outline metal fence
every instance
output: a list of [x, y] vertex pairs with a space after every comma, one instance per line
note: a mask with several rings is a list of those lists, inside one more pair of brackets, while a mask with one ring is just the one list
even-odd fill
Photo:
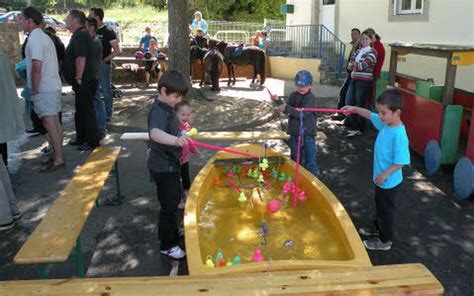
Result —
[[265, 29], [269, 32], [270, 46], [267, 50], [268, 56], [288, 56], [306, 58], [319, 58], [323, 60], [335, 69], [340, 75], [343, 73], [345, 48], [346, 44], [323, 25], [292, 25], [290, 26], [269, 26]]

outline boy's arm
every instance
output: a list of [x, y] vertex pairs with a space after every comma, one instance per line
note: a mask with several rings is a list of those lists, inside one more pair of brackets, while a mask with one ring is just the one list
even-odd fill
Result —
[[158, 128], [152, 128], [150, 131], [150, 139], [157, 143], [165, 145], [176, 146], [177, 146], [181, 147], [189, 142], [185, 136], [178, 137], [167, 133]]
[[398, 165], [396, 164], [389, 167], [389, 168], [381, 173], [376, 177], [375, 182], [378, 186], [379, 185], [383, 184], [389, 175], [402, 168], [405, 165]]
[[342, 109], [346, 114], [355, 113], [367, 119], [370, 119], [372, 113], [370, 110], [354, 106], [346, 106], [342, 108]]

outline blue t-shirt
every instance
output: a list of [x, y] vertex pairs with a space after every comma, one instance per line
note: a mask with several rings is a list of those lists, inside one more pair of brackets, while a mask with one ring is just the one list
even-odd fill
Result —
[[147, 35], [143, 36], [140, 40], [140, 45], [143, 44], [143, 47], [145, 51], [148, 50], [148, 49], [150, 45], [150, 40], [157, 40], [156, 37], [155, 37], [151, 35]]
[[[409, 142], [406, 132], [405, 126], [402, 124], [396, 127], [391, 127], [382, 122], [382, 121], [376, 113], [372, 113], [370, 119], [374, 126], [379, 132], [375, 141], [374, 156], [373, 178], [374, 184], [376, 177], [393, 165], [406, 165], [410, 164]], [[400, 184], [403, 180], [402, 169], [399, 169], [388, 176], [384, 183], [376, 186], [385, 189], [390, 189]]]

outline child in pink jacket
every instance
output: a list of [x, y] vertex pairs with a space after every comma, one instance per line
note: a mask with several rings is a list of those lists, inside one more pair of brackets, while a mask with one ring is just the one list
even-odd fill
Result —
[[[181, 177], [183, 189], [183, 195], [180, 203], [178, 206], [179, 209], [184, 209], [185, 205], [185, 201], [190, 188], [191, 184], [189, 173], [189, 152], [199, 155], [198, 150], [193, 146], [187, 144], [182, 147], [181, 170]], [[190, 104], [186, 101], [182, 101], [175, 106], [175, 110], [179, 123], [179, 127], [180, 131], [184, 134], [192, 128], [189, 122], [191, 118], [192, 113], [192, 109]]]

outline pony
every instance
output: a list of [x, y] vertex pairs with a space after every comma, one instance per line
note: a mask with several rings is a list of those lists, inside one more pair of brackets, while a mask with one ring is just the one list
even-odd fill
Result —
[[202, 68], [203, 66], [203, 61], [204, 57], [208, 51], [208, 49], [206, 48], [202, 48], [196, 45], [191, 45], [190, 48], [190, 76], [193, 76], [193, 61], [198, 60], [200, 60], [201, 64]]
[[216, 91], [220, 91], [219, 82], [219, 78], [222, 71], [224, 60], [223, 56], [217, 48], [212, 48], [204, 55], [203, 66], [203, 71], [200, 83], [201, 87], [204, 81], [205, 75], [206, 74], [210, 75], [212, 86], [211, 90]]
[[[263, 85], [265, 81], [265, 54], [264, 50], [256, 46], [245, 46], [242, 44], [238, 45], [234, 44], [228, 44], [225, 42], [214, 39], [210, 39], [210, 46], [215, 45], [224, 56], [224, 61], [227, 67], [229, 78], [228, 85], [235, 85], [236, 79], [235, 75], [234, 66], [238, 66], [253, 65], [254, 71], [254, 75], [251, 84], [254, 84], [256, 79], [257, 79], [257, 75], [260, 75], [260, 85]], [[231, 75], [233, 79], [231, 81]]]

